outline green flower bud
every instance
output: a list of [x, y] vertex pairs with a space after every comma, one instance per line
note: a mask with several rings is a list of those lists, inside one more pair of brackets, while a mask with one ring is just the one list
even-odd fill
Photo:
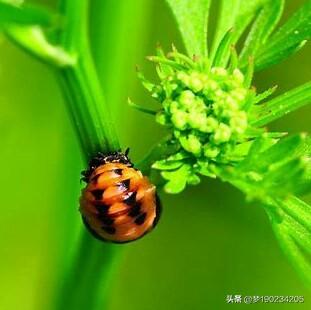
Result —
[[182, 135], [179, 139], [180, 142], [182, 147], [187, 151], [196, 155], [198, 155], [201, 153], [201, 149], [202, 145], [198, 137], [192, 134], [191, 134], [187, 136], [189, 137], [183, 136]]
[[204, 132], [210, 133], [215, 131], [218, 127], [218, 121], [213, 117], [210, 116], [206, 118], [204, 129]]
[[204, 150], [203, 148], [204, 154], [205, 156], [209, 158], [213, 158], [218, 157], [216, 156], [220, 153], [220, 149], [216, 147], [211, 145], [212, 144], [207, 144], [205, 145], [204, 146]]
[[178, 102], [176, 101], [171, 101], [170, 104], [169, 109], [171, 114], [179, 113], [177, 112], [180, 110], [180, 106]]
[[244, 101], [246, 96], [247, 92], [244, 88], [239, 88], [232, 90], [230, 93], [231, 96], [235, 99], [240, 102]]
[[217, 117], [221, 115], [223, 113], [225, 102], [224, 104], [224, 100], [217, 100], [219, 101], [215, 101], [213, 105], [213, 110], [215, 114]]
[[214, 92], [215, 100], [220, 100], [226, 97], [226, 94], [223, 90], [219, 89]]
[[165, 112], [161, 111], [157, 113], [156, 116], [156, 122], [157, 122], [162, 125], [166, 125], [170, 123], [169, 122], [168, 116]]
[[174, 130], [174, 133], [173, 131], [175, 138], [179, 139], [181, 137], [182, 133], [178, 130]]
[[178, 88], [178, 84], [174, 83], [172, 83], [171, 86], [171, 90], [176, 90]]
[[207, 80], [204, 84], [204, 93], [207, 97], [209, 94], [209, 93], [213, 93], [219, 89], [219, 84], [215, 81], [211, 79]]
[[225, 99], [225, 108], [228, 109], [235, 111], [237, 111], [239, 108], [239, 104], [235, 99], [230, 96], [227, 96]]
[[233, 73], [233, 77], [236, 81], [241, 83], [241, 85], [244, 81], [244, 76], [240, 70], [238, 69], [234, 69]]
[[238, 111], [240, 112], [236, 112], [236, 113], [230, 120], [230, 126], [233, 132], [237, 133], [238, 134], [243, 134], [247, 128], [248, 124], [247, 117], [247, 115], [245, 111]]
[[223, 77], [227, 76], [228, 73], [226, 69], [219, 67], [215, 67], [211, 69], [211, 73], [219, 77]]
[[188, 113], [185, 112], [180, 110], [178, 112], [178, 110], [172, 114], [172, 119], [171, 117], [172, 122], [176, 128], [181, 130], [185, 129], [188, 121]]
[[232, 133], [230, 127], [227, 125], [223, 123], [220, 123], [218, 128], [216, 130], [214, 135], [213, 136], [213, 140], [216, 144], [220, 144], [229, 141]]
[[195, 101], [194, 101], [190, 111], [193, 110], [197, 111], [198, 112], [202, 112], [200, 113], [204, 112], [205, 113], [207, 109], [206, 110], [206, 106], [204, 102], [201, 98], [196, 98]]
[[182, 91], [178, 99], [179, 103], [183, 106], [187, 108], [190, 108], [193, 103], [195, 99], [195, 96], [193, 92], [189, 90], [184, 90], [186, 91]]
[[194, 92], [198, 92], [202, 90], [204, 85], [204, 81], [202, 81], [202, 79], [199, 73], [197, 72], [192, 72], [190, 75], [189, 82], [189, 86]]
[[189, 82], [189, 75], [182, 71], [181, 71], [177, 73], [177, 79], [181, 81], [184, 84], [188, 86]]
[[239, 107], [238, 102], [231, 97], [229, 96], [227, 96], [225, 100], [223, 102], [220, 113], [222, 117], [230, 118], [238, 111]]
[[[244, 86], [245, 78], [242, 72], [238, 69], [231, 70], [220, 67], [210, 67], [211, 63], [207, 58], [192, 59], [178, 53], [173, 53], [168, 58], [163, 55], [155, 59], [169, 61], [159, 61], [159, 67], [169, 66], [173, 69], [164, 72], [159, 70], [160, 83], [152, 88], [153, 96], [163, 105], [163, 110], [156, 115], [157, 122], [168, 127], [171, 132], [171, 142], [177, 152], [164, 162], [159, 170], [176, 167], [176, 171], [166, 171], [163, 175], [168, 181], [166, 188], [172, 192], [183, 189], [187, 183], [196, 184], [200, 181], [197, 174], [213, 177], [217, 174], [219, 165], [226, 163], [233, 164], [240, 154], [244, 155], [244, 141], [247, 145], [248, 114], [244, 110], [251, 108], [253, 97], [249, 96], [252, 92]], [[255, 180], [257, 176], [251, 174], [247, 177]], [[241, 153], [240, 145], [243, 149]]]
[[224, 90], [228, 93], [230, 93], [231, 90], [238, 88], [242, 87], [241, 86], [240, 82], [239, 82], [234, 79], [231, 79], [227, 81], [226, 80], [226, 84], [225, 82], [222, 88]]
[[197, 111], [193, 111], [188, 114], [188, 120], [189, 126], [196, 129], [203, 128], [205, 125], [206, 121], [206, 117], [205, 113], [198, 113]]
[[174, 78], [174, 76], [173, 75], [169, 75], [167, 78], [168, 81], [172, 81]]

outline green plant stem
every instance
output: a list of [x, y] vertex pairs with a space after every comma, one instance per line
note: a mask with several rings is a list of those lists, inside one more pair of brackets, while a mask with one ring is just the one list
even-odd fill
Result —
[[[65, 25], [59, 35], [57, 45], [52, 45], [46, 37], [42, 28], [35, 26], [24, 27], [11, 25], [6, 28], [7, 35], [16, 43], [31, 55], [48, 64], [55, 70], [65, 97], [65, 103], [68, 109], [77, 133], [85, 163], [97, 152], [108, 152], [120, 149], [119, 143], [115, 132], [112, 119], [109, 112], [109, 108], [103, 97], [100, 84], [91, 54], [88, 39], [88, 8], [89, 0], [61, 0], [59, 7], [60, 15], [65, 16]], [[99, 307], [103, 310], [103, 305], [107, 299], [106, 287], [109, 280], [110, 272], [116, 257], [116, 246], [96, 240], [83, 228], [80, 244], [71, 260], [60, 272], [58, 276], [58, 285], [53, 309], [95, 309]]]
[[[85, 160], [89, 160], [97, 151], [107, 152], [116, 150], [120, 148], [115, 132], [109, 109], [103, 97], [100, 85], [90, 52], [88, 38], [88, 0], [66, 0], [60, 2], [60, 13], [67, 17], [64, 31], [60, 35], [60, 45], [70, 54], [74, 55], [77, 60], [74, 65], [61, 68], [58, 72], [60, 83], [64, 92], [69, 110], [79, 138]], [[117, 250], [115, 245], [98, 242], [83, 229], [81, 240], [75, 256], [70, 265], [66, 268], [57, 298], [56, 309], [94, 309], [102, 302], [106, 302], [105, 290]]]
[[88, 157], [99, 151], [106, 152], [119, 149], [120, 148], [109, 111], [109, 108], [103, 97], [100, 85], [90, 51], [88, 39], [88, 0], [65, 0], [60, 2], [60, 13], [67, 17], [65, 29], [60, 36], [60, 43], [65, 50], [77, 57], [77, 61], [73, 66], [69, 66], [62, 68], [60, 73], [61, 85], [65, 88], [66, 94], [69, 99], [70, 110], [73, 111], [72, 116], [81, 140], [82, 149]]
[[96, 241], [91, 235], [84, 232], [83, 230], [76, 253], [59, 287], [59, 292], [54, 309], [64, 310], [77, 309], [105, 309], [107, 302], [109, 285], [114, 266], [118, 259], [119, 249], [117, 245]]
[[[111, 266], [112, 266], [117, 249], [111, 244], [103, 243], [95, 239], [83, 228], [81, 243], [77, 249], [76, 255], [65, 271], [64, 278], [64, 285], [60, 287], [57, 299], [57, 309], [95, 309], [95, 304], [99, 297], [106, 296], [105, 291], [105, 278], [108, 283]], [[74, 120], [82, 148], [85, 160], [89, 159], [95, 152], [100, 151], [106, 152], [118, 149], [119, 145], [116, 140], [115, 135], [111, 140], [106, 130], [99, 130], [101, 127], [95, 127], [96, 122], [100, 122], [99, 118], [93, 121], [92, 114], [86, 114], [89, 112], [88, 108], [97, 102], [96, 94], [92, 90], [92, 83], [88, 78], [88, 74], [81, 67], [61, 69], [59, 76], [64, 93], [65, 92], [70, 113]], [[102, 124], [106, 124], [105, 120], [101, 118]]]
[[82, 153], [87, 161], [98, 151], [107, 152], [117, 150], [120, 148], [109, 113], [108, 108], [104, 100], [99, 87], [98, 82], [94, 73], [87, 63], [88, 62], [82, 63], [80, 61], [73, 67], [67, 67], [60, 70], [59, 78], [62, 87], [67, 99], [67, 102], [73, 122], [76, 128], [82, 149]]

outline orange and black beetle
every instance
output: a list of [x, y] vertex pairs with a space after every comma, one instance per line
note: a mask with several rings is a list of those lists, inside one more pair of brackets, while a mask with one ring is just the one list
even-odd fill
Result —
[[107, 154], [99, 153], [90, 161], [88, 169], [82, 172], [82, 180], [87, 182], [87, 186], [83, 189], [80, 201], [80, 211], [84, 222], [89, 231], [98, 239], [117, 243], [121, 243], [133, 241], [141, 237], [153, 229], [158, 222], [161, 210], [160, 202], [157, 195], [155, 186], [138, 170], [134, 168], [127, 155], [128, 151], [124, 153], [116, 152]]

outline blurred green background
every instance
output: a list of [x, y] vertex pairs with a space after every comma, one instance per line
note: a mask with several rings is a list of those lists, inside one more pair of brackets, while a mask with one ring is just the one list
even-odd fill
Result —
[[[53, 309], [51, 301], [60, 282], [62, 268], [69, 263], [77, 243], [82, 227], [78, 207], [80, 171], [83, 167], [78, 145], [54, 73], [49, 68], [33, 59], [1, 36], [0, 41], [0, 116], [1, 164], [0, 269], [1, 278], [0, 287], [0, 309], [20, 310]], [[164, 210], [161, 222], [153, 233], [136, 242], [119, 246], [122, 252], [110, 283], [110, 293], [109, 310], [204, 309], [222, 309], [228, 306], [225, 301], [226, 295], [305, 295], [305, 303], [299, 305], [275, 304], [257, 305], [252, 307], [271, 309], [310, 309], [310, 295], [279, 248], [266, 215], [260, 205], [246, 202], [243, 195], [228, 185], [217, 181], [206, 180], [198, 186], [188, 189], [176, 196], [161, 194]], [[93, 51], [105, 96], [111, 107], [123, 148], [131, 146], [131, 156], [134, 161], [141, 159], [148, 150], [163, 134], [163, 129], [155, 123], [153, 118], [129, 108], [126, 103], [128, 95], [137, 102], [150, 107], [156, 107], [136, 78], [135, 67], [136, 63], [148, 76], [155, 77], [153, 65], [146, 62], [144, 56], [154, 54], [158, 41], [167, 51], [173, 42], [182, 50], [182, 44], [170, 11], [163, 0], [92, 0], [90, 33]], [[311, 49], [309, 45], [296, 55], [277, 66], [258, 74], [254, 83], [259, 91], [278, 83], [280, 92], [310, 80], [311, 62], [310, 55]], [[310, 107], [306, 107], [273, 124], [275, 129], [292, 132], [310, 131]], [[304, 1], [288, 1], [285, 18]], [[217, 6], [213, 6], [211, 14], [210, 29], [215, 25]], [[55, 1], [36, 1], [54, 7]], [[250, 307], [245, 304], [236, 307]]]

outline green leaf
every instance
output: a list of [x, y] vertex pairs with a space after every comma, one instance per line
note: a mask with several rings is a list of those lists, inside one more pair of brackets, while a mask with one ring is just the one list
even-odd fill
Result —
[[230, 46], [233, 38], [233, 34], [232, 30], [228, 30], [228, 31], [224, 36], [220, 43], [218, 48], [215, 54], [215, 56], [212, 62], [214, 67], [226, 67], [230, 53]]
[[242, 50], [240, 56], [240, 62], [242, 67], [246, 64], [249, 57], [252, 56], [256, 56], [257, 53], [266, 42], [269, 36], [277, 24], [282, 14], [284, 5], [284, 0], [270, 0], [260, 9], [245, 42]]
[[238, 158], [243, 159], [249, 152], [250, 148], [252, 145], [252, 141], [246, 141], [248, 142], [243, 142], [239, 144], [232, 150], [228, 151], [226, 157], [228, 156], [228, 158]]
[[222, 179], [229, 182], [244, 192], [250, 198], [255, 198], [264, 201], [268, 196], [279, 197], [285, 197], [292, 193], [294, 194], [308, 192], [311, 188], [311, 164], [310, 160], [311, 148], [310, 138], [302, 134], [287, 137], [279, 140], [273, 139], [266, 134], [258, 138], [253, 142], [245, 159], [241, 161], [233, 167], [224, 167], [216, 169], [216, 174]]
[[244, 171], [249, 170], [253, 168], [253, 163], [257, 162], [260, 156], [261, 152], [262, 152], [275, 143], [274, 140], [269, 138], [268, 138], [265, 133], [264, 135], [260, 136], [252, 142], [251, 146], [247, 155], [244, 159], [239, 165], [237, 169], [240, 169]]
[[140, 80], [142, 85], [150, 92], [152, 92], [155, 86], [155, 84], [146, 79], [142, 72], [137, 68], [136, 67], [137, 76], [139, 80]]
[[[285, 200], [278, 200], [278, 202], [282, 208], [288, 215], [297, 220], [300, 224], [304, 226], [311, 232], [311, 206], [294, 196], [291, 196]], [[311, 251], [311, 246], [310, 249]]]
[[293, 53], [303, 45], [306, 40], [310, 39], [311, 35], [311, 0], [307, 0], [303, 6], [295, 13], [289, 19], [276, 33], [269, 38], [269, 42], [262, 48], [261, 52], [256, 59], [256, 69], [259, 70], [264, 68], [268, 66], [279, 62]]
[[251, 57], [248, 59], [248, 63], [245, 71], [244, 86], [248, 88], [251, 86], [252, 79], [254, 74], [254, 61], [253, 57]]
[[48, 63], [61, 67], [71, 66], [76, 63], [76, 58], [65, 51], [62, 47], [53, 45], [50, 44], [41, 28], [37, 26], [25, 26], [11, 25], [5, 28], [6, 34], [17, 44], [39, 59]]
[[9, 23], [25, 25], [36, 25], [49, 26], [55, 23], [56, 19], [55, 15], [50, 12], [44, 8], [29, 5], [25, 5], [19, 6], [0, 1], [0, 25]]
[[231, 29], [235, 26], [235, 22], [237, 17], [239, 13], [240, 4], [241, 0], [222, 0], [220, 6], [221, 4], [220, 10], [216, 27], [216, 31], [214, 36], [211, 54], [213, 58], [214, 57], [221, 41], [230, 30]]
[[169, 161], [181, 161], [190, 157], [189, 153], [181, 151], [178, 152], [178, 153], [171, 155], [166, 159]]
[[250, 125], [259, 126], [263, 126], [291, 112], [311, 102], [311, 82], [308, 82], [273, 99], [261, 105], [254, 107], [253, 116], [253, 120]]
[[228, 30], [233, 29], [233, 36], [232, 43], [236, 43], [246, 28], [251, 22], [260, 8], [269, 0], [254, 0], [250, 1], [240, 0], [221, 0], [221, 7], [216, 28], [216, 32], [214, 37], [211, 55], [215, 54], [221, 40], [227, 32]]
[[163, 65], [173, 68], [171, 69], [180, 70], [186, 70], [188, 67], [182, 64], [177, 63], [174, 61], [168, 59], [164, 56], [149, 56], [146, 58], [150, 61]]
[[306, 43], [308, 41], [304, 41], [298, 42], [298, 43], [286, 49], [280, 49], [277, 53], [276, 51], [278, 50], [273, 50], [273, 49], [265, 54], [260, 56], [256, 58], [256, 64], [255, 71], [259, 71], [266, 68], [278, 63], [292, 55], [299, 51]]
[[273, 86], [275, 87], [270, 88], [265, 91], [261, 93], [256, 95], [253, 101], [253, 104], [256, 104], [260, 102], [273, 94], [277, 88], [277, 86]]
[[[156, 68], [157, 73], [158, 75], [161, 80], [164, 79], [174, 72], [173, 68], [172, 68], [168, 65], [159, 64]], [[159, 57], [163, 59], [165, 59], [167, 58], [163, 50], [159, 45], [156, 50], [156, 55]], [[148, 60], [148, 57], [147, 58]]]
[[162, 177], [169, 181], [164, 185], [164, 190], [168, 193], [172, 194], [176, 194], [182, 191], [186, 186], [188, 178], [190, 174], [191, 170], [190, 166], [184, 164], [184, 165], [179, 168], [179, 169], [172, 171], [165, 171], [161, 173]]
[[247, 171], [251, 171], [261, 176], [260, 181], [256, 180], [251, 186], [258, 187], [268, 195], [272, 193], [281, 197], [285, 196], [289, 193], [302, 193], [310, 190], [310, 185], [311, 185], [309, 176], [310, 166], [310, 161], [309, 159], [311, 146], [310, 142], [310, 138], [303, 134], [286, 137], [280, 140], [276, 143], [262, 151], [256, 150], [255, 145], [259, 145], [266, 140], [263, 138], [257, 140], [260, 142], [254, 142], [254, 150], [251, 148], [250, 154], [246, 159], [238, 168], [239, 173], [247, 173]]
[[165, 160], [160, 160], [155, 162], [152, 166], [152, 168], [160, 170], [174, 170], [180, 167], [183, 163], [182, 161], [169, 161], [171, 160], [163, 159]]
[[297, 134], [295, 135], [289, 136], [279, 140], [279, 142], [273, 145], [260, 154], [260, 161], [255, 166], [261, 167], [270, 165], [275, 164], [278, 162], [284, 162], [285, 160], [289, 160], [296, 156], [301, 156], [301, 154], [295, 151], [300, 148], [305, 142], [308, 137], [304, 134]]
[[273, 229], [284, 252], [291, 262], [293, 266], [305, 281], [311, 288], [311, 262], [310, 258], [311, 248], [311, 206], [294, 196], [290, 196], [286, 199], [281, 200], [279, 199], [270, 199], [270, 205], [265, 208], [271, 221]]
[[209, 8], [211, 0], [166, 0], [170, 7], [175, 17], [184, 43], [188, 54], [191, 56], [195, 54], [199, 56], [207, 56], [207, 29]]
[[309, 190], [310, 190], [310, 184], [304, 182], [304, 175], [308, 162], [303, 158], [296, 158], [292, 160], [281, 165], [270, 166], [270, 171], [263, 176], [262, 183], [262, 188], [264, 188], [267, 193], [275, 193], [276, 196], [283, 197], [287, 196], [289, 192], [290, 193], [300, 194]]
[[198, 185], [200, 182], [201, 181], [199, 176], [195, 174], [191, 174], [193, 175], [189, 175], [187, 181], [188, 184], [193, 185]]
[[156, 115], [157, 113], [158, 112], [144, 107], [135, 103], [129, 98], [128, 99], [128, 105], [133, 108], [144, 113], [152, 115]]
[[172, 141], [172, 136], [168, 136], [163, 138], [163, 140], [156, 144], [145, 157], [144, 159], [139, 162], [136, 166], [138, 169], [142, 171], [145, 175], [149, 175], [150, 173], [151, 168], [152, 164], [158, 161], [163, 159], [170, 158], [170, 160], [176, 160], [178, 161], [182, 158], [176, 157], [175, 157], [171, 159], [170, 156], [174, 156], [176, 153], [179, 154], [179, 145], [176, 143]]

